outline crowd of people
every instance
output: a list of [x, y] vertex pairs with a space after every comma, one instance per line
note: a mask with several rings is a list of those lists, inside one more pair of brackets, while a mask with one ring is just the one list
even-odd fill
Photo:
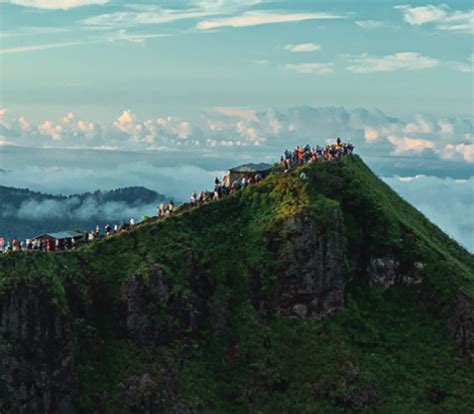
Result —
[[[338, 137], [335, 144], [327, 145], [323, 147], [319, 146], [313, 147], [309, 145], [295, 147], [293, 151], [286, 150], [280, 159], [280, 166], [284, 168], [284, 171], [288, 171], [305, 164], [317, 162], [332, 161], [336, 160], [348, 155], [352, 155], [354, 147], [351, 143], [342, 143], [341, 139]], [[212, 192], [208, 191], [196, 193], [194, 190], [190, 197], [190, 203], [192, 206], [214, 200], [218, 200], [224, 196], [243, 189], [252, 184], [260, 182], [263, 178], [261, 174], [257, 172], [253, 175], [245, 175], [239, 180], [234, 180], [230, 183], [230, 176], [224, 175], [221, 181], [217, 176], [214, 182], [214, 189]], [[300, 178], [305, 179], [307, 176], [305, 172], [301, 172]]]
[[174, 211], [174, 205], [173, 201], [169, 201], [167, 204], [161, 203], [160, 204], [157, 208], [156, 211], [156, 216], [159, 217], [163, 217], [170, 216]]
[[230, 181], [230, 176], [224, 175], [221, 180], [215, 176], [214, 185], [214, 189], [211, 191], [202, 191], [197, 194], [194, 190], [190, 197], [190, 204], [193, 206], [211, 201], [218, 200], [239, 190], [241, 190], [252, 184], [260, 182], [263, 178], [260, 173], [253, 174], [255, 175], [241, 177], [243, 179]]
[[[98, 224], [94, 229], [84, 232], [82, 237], [59, 239], [53, 240], [49, 238], [26, 240], [20, 241], [16, 239], [0, 243], [0, 253], [7, 253], [13, 251], [62, 251], [75, 249], [78, 245], [92, 242], [97, 239], [122, 233], [135, 227], [137, 223], [132, 216], [128, 221], [121, 224], [105, 225], [102, 232]], [[318, 145], [314, 148], [309, 145], [296, 147], [291, 151], [286, 149], [280, 160], [280, 165], [286, 172], [309, 163], [322, 162], [338, 160], [342, 157], [352, 155], [355, 147], [350, 143], [342, 143], [341, 139], [338, 137], [335, 143], [322, 147]], [[189, 203], [183, 206], [189, 209], [201, 204], [220, 199], [261, 181], [264, 177], [258, 172], [254, 174], [244, 174], [241, 178], [231, 180], [230, 175], [224, 175], [221, 180], [216, 176], [213, 191], [192, 192]], [[170, 217], [176, 210], [173, 201], [162, 203], [156, 208], [156, 218]], [[303, 171], [300, 175], [300, 179], [306, 179], [308, 175]]]
[[352, 155], [354, 147], [351, 143], [342, 143], [340, 138], [338, 137], [335, 144], [332, 144], [322, 147], [318, 145], [315, 147], [311, 147], [307, 144], [305, 147], [299, 146], [292, 151], [286, 150], [284, 154], [280, 159], [280, 165], [284, 167], [286, 171], [304, 164], [316, 162], [337, 160], [346, 155]]
[[[5, 253], [21, 251], [32, 251], [55, 252], [73, 250], [78, 246], [92, 242], [98, 239], [123, 233], [135, 227], [137, 223], [135, 217], [130, 217], [130, 219], [119, 224], [118, 223], [111, 225], [107, 224], [102, 228], [98, 225], [89, 231], [83, 231], [82, 236], [70, 237], [55, 239], [46, 235], [33, 239], [19, 240], [15, 238], [12, 241], [0, 239], [0, 254]], [[174, 204], [171, 200], [168, 204], [161, 203], [157, 210], [157, 217], [163, 217], [168, 216], [173, 213]]]
[[71, 237], [72, 238], [58, 239], [54, 240], [50, 239], [33, 239], [19, 240], [15, 238], [11, 241], [7, 241], [4, 243], [0, 252], [6, 253], [10, 252], [21, 251], [52, 251], [71, 250], [76, 247], [76, 239]]

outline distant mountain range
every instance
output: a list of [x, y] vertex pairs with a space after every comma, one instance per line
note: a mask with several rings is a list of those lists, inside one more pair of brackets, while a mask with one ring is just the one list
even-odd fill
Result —
[[138, 220], [144, 215], [153, 214], [157, 205], [168, 200], [164, 195], [143, 187], [133, 187], [121, 188], [108, 191], [98, 191], [91, 193], [76, 194], [67, 196], [48, 194], [10, 187], [0, 186], [0, 236], [9, 239], [16, 237], [21, 239], [32, 237], [41, 233], [73, 229], [82, 231], [91, 229], [98, 225], [102, 228], [107, 224], [119, 223], [133, 217]]

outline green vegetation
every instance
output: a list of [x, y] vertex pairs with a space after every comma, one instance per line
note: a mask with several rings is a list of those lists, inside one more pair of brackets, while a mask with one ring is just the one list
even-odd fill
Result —
[[[132, 232], [98, 241], [74, 252], [63, 254], [16, 254], [0, 258], [0, 291], [7, 291], [12, 285], [23, 283], [44, 286], [61, 312], [75, 320], [80, 387], [79, 407], [86, 413], [100, 406], [107, 411], [120, 406], [123, 401], [124, 386], [131, 377], [148, 373], [158, 382], [164, 409], [174, 406], [177, 398], [182, 405], [217, 413], [329, 412], [446, 413], [468, 413], [474, 408], [474, 362], [456, 354], [446, 326], [446, 315], [442, 312], [460, 289], [474, 299], [474, 258], [373, 175], [357, 156], [339, 162], [306, 166], [308, 180], [300, 180], [298, 172], [272, 174], [261, 183], [225, 199], [158, 222], [152, 219]], [[317, 221], [323, 232], [333, 231], [335, 214], [342, 214], [345, 227], [341, 230], [347, 241], [348, 284], [345, 294], [346, 309], [323, 321], [290, 319], [279, 316], [276, 294], [284, 265], [267, 246], [269, 234], [284, 238], [291, 229], [285, 222], [301, 213]], [[169, 341], [141, 345], [127, 340], [120, 325], [121, 287], [124, 281], [137, 277], [149, 285], [151, 271], [158, 267], [173, 283], [171, 294], [173, 308], [162, 308], [159, 303], [151, 303], [156, 331], [175, 333]], [[398, 256], [402, 270], [416, 262], [423, 263], [424, 284], [414, 287], [395, 287], [384, 292], [369, 287], [365, 270], [369, 257]], [[192, 301], [194, 285], [190, 275], [204, 269], [209, 281], [209, 290], [227, 306], [225, 329], [216, 335], [215, 325], [219, 315], [219, 304], [211, 302], [210, 311], [198, 329], [190, 329], [177, 315], [180, 305]], [[265, 306], [259, 309], [251, 305], [254, 275], [259, 275], [261, 293]], [[93, 313], [76, 310], [93, 306]], [[70, 291], [76, 296], [73, 310]]]

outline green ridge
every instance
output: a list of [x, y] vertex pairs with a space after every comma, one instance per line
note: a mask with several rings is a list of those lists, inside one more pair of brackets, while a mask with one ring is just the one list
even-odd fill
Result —
[[[469, 413], [474, 408], [474, 363], [457, 355], [446, 326], [446, 316], [443, 311], [459, 290], [474, 299], [474, 258], [376, 177], [357, 156], [337, 162], [302, 166], [308, 175], [307, 181], [299, 178], [300, 170], [290, 173], [274, 172], [262, 182], [232, 196], [158, 222], [151, 220], [132, 232], [98, 241], [79, 250], [63, 254], [37, 253], [14, 254], [0, 258], [0, 289], [5, 291], [17, 283], [40, 284], [48, 289], [59, 312], [73, 313], [67, 293], [72, 287], [86, 304], [93, 300], [92, 290], [99, 286], [102, 298], [86, 326], [87, 330], [77, 347], [79, 366], [80, 395], [79, 408], [85, 412], [94, 409], [104, 391], [108, 396], [107, 411], [120, 406], [123, 392], [120, 384], [131, 376], [150, 372], [166, 390], [168, 375], [174, 378], [175, 387], [184, 406], [217, 413], [331, 412], [444, 413]], [[275, 312], [274, 303], [282, 264], [273, 256], [264, 241], [269, 233], [285, 237], [282, 222], [302, 212], [315, 218], [324, 230], [330, 231], [335, 211], [343, 215], [349, 283], [345, 293], [346, 305], [344, 310], [324, 321], [285, 319]], [[132, 277], [148, 278], [151, 266], [159, 265], [174, 283], [172, 296], [183, 299], [190, 295], [188, 254], [191, 250], [199, 265], [206, 268], [215, 291], [228, 302], [229, 310], [226, 331], [220, 336], [213, 335], [212, 328], [217, 310], [212, 311], [206, 328], [196, 333], [185, 332], [169, 346], [140, 347], [122, 338], [117, 331], [115, 310], [119, 302], [121, 282]], [[383, 292], [368, 286], [365, 269], [368, 258], [387, 255], [396, 253], [402, 267], [417, 260], [424, 264], [424, 281], [421, 287], [395, 287]], [[250, 304], [249, 293], [252, 276], [259, 273], [267, 307], [259, 312]], [[363, 403], [347, 405], [346, 396], [366, 393], [376, 389], [378, 401], [376, 410]], [[156, 326], [172, 324], [174, 319], [167, 309], [156, 309]], [[431, 389], [442, 390], [446, 397], [436, 404], [429, 396]], [[169, 408], [173, 403], [173, 395], [164, 391], [163, 404]], [[103, 342], [98, 352], [88, 340], [96, 336]], [[350, 382], [346, 377], [354, 366], [360, 373]]]

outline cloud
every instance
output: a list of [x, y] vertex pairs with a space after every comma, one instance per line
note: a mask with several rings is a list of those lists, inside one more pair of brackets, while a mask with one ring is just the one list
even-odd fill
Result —
[[143, 43], [145, 40], [150, 39], [159, 38], [170, 37], [170, 34], [162, 33], [131, 33], [123, 29], [116, 31], [106, 31], [102, 39], [107, 42], [117, 42], [124, 41], [132, 43]]
[[412, 52], [400, 52], [392, 55], [378, 56], [373, 56], [366, 54], [350, 58], [350, 65], [346, 67], [350, 71], [358, 73], [385, 72], [400, 70], [417, 70], [435, 67], [439, 63], [437, 59], [425, 56]]
[[440, 5], [433, 5], [429, 4], [425, 6], [413, 7], [406, 5], [397, 6], [394, 8], [401, 10], [403, 14], [404, 21], [410, 25], [419, 26], [427, 24], [434, 24], [434, 27], [440, 30], [472, 34], [474, 29], [474, 10], [460, 11], [454, 11], [448, 6], [444, 4]]
[[426, 121], [423, 117], [423, 116], [417, 114], [414, 121], [407, 123], [403, 129], [405, 133], [427, 134], [431, 132], [432, 132], [432, 128], [429, 122]]
[[61, 48], [65, 47], [74, 46], [82, 44], [82, 42], [67, 42], [63, 43], [56, 43], [50, 44], [34, 45], [21, 47], [7, 48], [0, 49], [0, 54], [21, 53], [42, 50], [57, 48]]
[[199, 19], [218, 16], [227, 16], [242, 12], [263, 2], [265, 0], [243, 0], [239, 1], [229, 0], [191, 0], [184, 6], [177, 2], [170, 2], [176, 7], [165, 7], [155, 4], [143, 4], [137, 3], [125, 4], [123, 9], [109, 13], [102, 14], [85, 18], [80, 22], [84, 25], [99, 29], [118, 29], [128, 27], [134, 27], [142, 25], [154, 25], [171, 23], [177, 21]]
[[134, 123], [135, 117], [129, 110], [124, 110], [122, 113], [113, 123], [115, 127], [123, 132], [129, 132], [132, 128], [132, 131], [135, 127]]
[[450, 160], [459, 158], [460, 157], [465, 161], [470, 163], [474, 163], [474, 144], [467, 144], [461, 143], [459, 144], [449, 144], [445, 146], [441, 153], [441, 158]]
[[216, 106], [215, 111], [226, 116], [241, 118], [250, 121], [257, 121], [256, 112], [255, 110], [242, 108], [228, 107], [217, 107]]
[[402, 10], [403, 14], [404, 21], [412, 25], [420, 25], [436, 21], [440, 21], [447, 16], [447, 7], [444, 5], [438, 6], [430, 5], [417, 7], [413, 7], [406, 5], [400, 6], [395, 6], [396, 9]]
[[4, 214], [4, 217], [10, 217], [22, 220], [32, 220], [39, 221], [50, 220], [73, 221], [114, 220], [121, 221], [126, 220], [130, 217], [134, 217], [138, 218], [144, 215], [155, 215], [156, 207], [159, 203], [159, 199], [153, 203], [136, 206], [132, 206], [128, 203], [124, 202], [101, 202], [91, 195], [83, 200], [74, 197], [64, 200], [56, 200], [52, 199], [40, 201], [31, 200], [24, 202], [10, 214]]
[[0, 111], [0, 134], [3, 133], [8, 136], [12, 143], [16, 145], [29, 145], [33, 144], [38, 147], [44, 147], [50, 145], [66, 145], [73, 143], [83, 145], [93, 140], [98, 143], [103, 139], [100, 136], [102, 131], [98, 125], [91, 121], [86, 121], [76, 117], [74, 113], [70, 112], [56, 121], [49, 120], [45, 120], [35, 124], [31, 122], [24, 116], [17, 117], [13, 114], [4, 111], [3, 115]]
[[361, 28], [370, 30], [371, 29], [375, 29], [383, 26], [383, 23], [379, 21], [373, 20], [360, 20], [355, 22], [357, 26], [361, 27]]
[[464, 73], [473, 73], [474, 71], [474, 64], [472, 63], [470, 64], [462, 62], [457, 62], [453, 64], [454, 69]]
[[305, 74], [310, 73], [326, 74], [333, 73], [334, 71], [331, 63], [301, 63], [297, 64], [286, 64], [285, 67], [287, 70]]
[[452, 14], [440, 22], [438, 26], [440, 30], [470, 34], [474, 34], [474, 10], [464, 12], [458, 11]]
[[367, 142], [369, 142], [376, 141], [379, 137], [379, 132], [375, 129], [371, 127], [365, 127], [364, 130], [364, 137]]
[[[328, 140], [332, 141], [336, 135], [352, 141], [363, 155], [380, 156], [405, 156], [444, 160], [467, 164], [474, 162], [472, 152], [473, 124], [471, 119], [456, 117], [439, 117], [428, 114], [415, 114], [404, 119], [393, 117], [376, 110], [302, 106], [279, 110], [272, 108], [259, 111], [252, 108], [230, 107], [211, 108], [191, 117], [158, 114], [153, 117], [143, 118], [127, 108], [108, 122], [97, 122], [83, 119], [74, 113], [68, 113], [56, 120], [45, 120], [37, 123], [5, 110], [0, 111], [0, 134], [2, 141], [23, 146], [79, 149], [77, 148], [114, 149], [122, 151], [179, 151], [191, 154], [200, 154], [211, 150], [221, 155], [231, 146], [235, 155], [237, 150], [272, 158], [277, 156], [283, 148], [306, 143], [322, 144]], [[311, 66], [302, 70], [316, 70]]]
[[200, 18], [215, 14], [216, 12], [212, 10], [188, 9], [179, 10], [169, 9], [165, 9], [158, 6], [150, 5], [130, 5], [126, 11], [120, 11], [93, 16], [82, 20], [81, 23], [85, 25], [114, 28], [132, 27], [142, 25], [154, 25], [170, 23], [181, 20], [194, 19]]
[[[444, 231], [449, 235], [465, 246], [471, 253], [474, 252], [474, 239], [472, 235], [474, 231], [474, 225], [472, 219], [474, 216], [474, 207], [472, 191], [474, 187], [474, 177], [462, 180], [421, 175], [402, 177], [398, 176], [392, 177], [385, 177], [384, 180], [404, 198], [411, 203]], [[449, 200], [449, 202], [440, 202], [440, 200]]]
[[109, 0], [11, 0], [11, 3], [19, 6], [43, 9], [53, 10], [57, 9], [66, 10], [83, 6], [97, 5], [101, 5], [106, 4]]
[[285, 46], [285, 49], [290, 51], [291, 52], [295, 53], [310, 52], [318, 51], [322, 48], [319, 44], [309, 43], [303, 43], [299, 44], [290, 44]]
[[424, 139], [420, 139], [405, 137], [399, 137], [392, 135], [387, 137], [389, 142], [395, 146], [393, 153], [396, 155], [401, 155], [413, 152], [418, 154], [422, 152], [426, 149], [434, 149], [435, 145], [432, 141]]
[[236, 28], [260, 25], [269, 24], [281, 23], [298, 22], [312, 20], [341, 19], [345, 17], [341, 16], [326, 13], [280, 13], [265, 11], [249, 11], [240, 15], [224, 18], [202, 21], [197, 24], [197, 28], [201, 30], [206, 30], [215, 29], [223, 27], [232, 27]]
[[452, 62], [451, 65], [454, 69], [464, 73], [470, 73], [474, 72], [474, 54], [470, 54], [472, 55], [464, 62]]
[[[69, 150], [61, 152], [43, 152], [39, 158], [37, 153], [26, 166], [23, 162], [16, 168], [9, 168], [7, 174], [0, 174], [0, 185], [28, 188], [43, 192], [55, 194], [70, 194], [88, 192], [92, 192], [98, 189], [104, 190], [132, 186], [142, 186], [180, 200], [188, 200], [192, 191], [212, 190], [215, 176], [222, 177], [226, 170], [237, 161], [228, 159], [224, 167], [208, 158], [206, 168], [199, 166], [199, 159], [195, 157], [186, 157], [186, 154], [174, 153], [169, 155], [165, 153], [153, 154], [148, 157], [144, 154], [96, 151], [76, 152]], [[56, 214], [68, 214], [68, 209], [58, 208]], [[120, 213], [120, 209], [116, 206], [112, 209]], [[28, 208], [24, 207], [24, 214], [28, 214]], [[85, 217], [90, 214], [86, 212]]]
[[54, 141], [58, 141], [61, 140], [61, 136], [63, 129], [64, 128], [60, 125], [55, 125], [50, 121], [44, 121], [38, 128], [40, 133], [44, 135], [49, 135]]
[[193, 4], [201, 9], [206, 10], [218, 11], [222, 13], [229, 13], [233, 12], [242, 8], [246, 8], [258, 5], [264, 3], [269, 0], [241, 0], [237, 1], [233, 0], [196, 0], [191, 3]]
[[[221, 177], [228, 168], [246, 162], [275, 161], [284, 148], [305, 142], [320, 142], [338, 130], [343, 137], [356, 133], [360, 126], [369, 123], [386, 126], [390, 123], [401, 126], [406, 123], [378, 112], [362, 110], [344, 110], [340, 108], [300, 108], [291, 108], [285, 112], [267, 111], [258, 115], [262, 122], [269, 123], [271, 119], [277, 119], [282, 125], [276, 150], [266, 146], [254, 148], [264, 151], [253, 153], [238, 150], [242, 147], [223, 147], [214, 153], [210, 151], [220, 146], [209, 147], [198, 154], [186, 151], [170, 152], [140, 152], [30, 149], [21, 147], [7, 148], [5, 154], [0, 152], [2, 167], [8, 172], [0, 175], [0, 184], [56, 194], [60, 193], [71, 194], [129, 186], [143, 186], [181, 200], [188, 200], [191, 192], [212, 188], [215, 176]], [[445, 177], [451, 172], [455, 172], [459, 164], [453, 162], [428, 159], [386, 156], [380, 157], [376, 149], [384, 137], [366, 147], [356, 140], [356, 152], [363, 155], [363, 160], [403, 197], [449, 234], [474, 252], [473, 225], [474, 208], [472, 190], [474, 183], [472, 169], [467, 169], [462, 179]], [[77, 210], [81, 216], [88, 217], [101, 210], [109, 214], [139, 217], [143, 214], [154, 214], [155, 204], [137, 206], [135, 211], [126, 210], [133, 207], [118, 204], [90, 203], [78, 207], [73, 203], [68, 205], [24, 205], [20, 213], [25, 217], [45, 217], [46, 208], [51, 208], [52, 214], [62, 215]], [[436, 164], [442, 176], [427, 176]], [[297, 137], [288, 132], [289, 124], [296, 124]], [[268, 134], [266, 144], [270, 146], [275, 137]], [[459, 126], [455, 120], [451, 120], [457, 135]], [[380, 169], [381, 162], [385, 167]]]

